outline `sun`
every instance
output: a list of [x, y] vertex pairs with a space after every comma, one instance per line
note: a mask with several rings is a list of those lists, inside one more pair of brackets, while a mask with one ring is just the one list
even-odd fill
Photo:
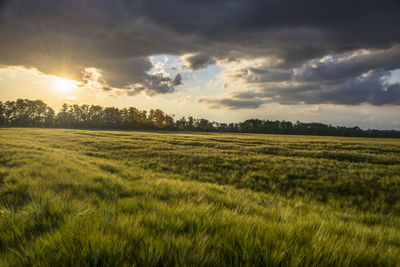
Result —
[[53, 86], [57, 93], [62, 94], [66, 94], [70, 93], [74, 86], [75, 85], [73, 81], [61, 78], [56, 78], [53, 84]]

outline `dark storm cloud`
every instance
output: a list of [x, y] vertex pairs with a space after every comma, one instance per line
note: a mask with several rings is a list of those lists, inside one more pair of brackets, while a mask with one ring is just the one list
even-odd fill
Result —
[[153, 67], [147, 56], [154, 54], [161, 53], [164, 46], [167, 53], [170, 48], [164, 44], [160, 44], [158, 38], [172, 40], [177, 37], [173, 33], [169, 34], [160, 27], [153, 25], [144, 18], [125, 9], [125, 4], [121, 1], [25, 1], [9, 1], [3, 6], [0, 27], [1, 38], [0, 47], [0, 63], [4, 65], [22, 65], [26, 67], [33, 67], [46, 74], [50, 74], [83, 81], [84, 84], [89, 84], [87, 80], [90, 76], [84, 70], [88, 68], [96, 68], [101, 74], [103, 80], [96, 83], [105, 85], [103, 89], [114, 88], [125, 88], [132, 84], [139, 84], [152, 87], [143, 91], [154, 93], [159, 91], [165, 93], [174, 91], [174, 86], [181, 85], [177, 81], [167, 87], [160, 81], [164, 85], [156, 86], [158, 79], [147, 73]]
[[196, 54], [185, 57], [185, 66], [192, 70], [196, 70], [206, 68], [208, 65], [215, 64], [215, 59], [206, 54], [199, 53], [197, 54]]
[[233, 110], [234, 109], [255, 109], [260, 107], [261, 105], [265, 103], [263, 100], [259, 100], [255, 99], [247, 100], [237, 99], [226, 98], [222, 99], [199, 99], [199, 102], [202, 103], [206, 104], [211, 108], [225, 108]]
[[[255, 90], [240, 91], [232, 93], [229, 98], [213, 99], [203, 99], [199, 102], [204, 103], [213, 108], [222, 108], [235, 109], [246, 108], [251, 109], [267, 103], [278, 103], [286, 105], [307, 104], [329, 104], [352, 105], [357, 105], [366, 103], [378, 106], [390, 104], [391, 105], [400, 105], [400, 82], [396, 82], [389, 84], [382, 81], [391, 75], [390, 73], [382, 70], [373, 70], [359, 76], [337, 83], [309, 83], [297, 85], [284, 83], [285, 84], [270, 84]], [[242, 102], [242, 106], [237, 104]]]
[[237, 78], [244, 78], [249, 83], [258, 83], [278, 81], [284, 81], [289, 80], [291, 79], [293, 75], [293, 71], [289, 69], [289, 70], [272, 69], [266, 68], [256, 68], [252, 67], [252, 68], [237, 70], [234, 76]]
[[171, 81], [173, 86], [183, 85], [182, 84], [182, 78], [181, 74], [178, 73], [178, 75], [177, 73]]
[[174, 87], [182, 84], [180, 79], [182, 79], [180, 74], [176, 74], [173, 79], [169, 78], [170, 77], [165, 77], [161, 74], [157, 74], [153, 75], [147, 75], [145, 80], [141, 83], [136, 85], [131, 85], [128, 90], [128, 95], [132, 96], [141, 93], [139, 92], [144, 92], [148, 95], [151, 96], [163, 94], [172, 93], [175, 89]]
[[[196, 70], [220, 60], [235, 60], [268, 57], [281, 59], [277, 65], [250, 70], [254, 74], [252, 82], [279, 81], [295, 75], [290, 71], [303, 65], [310, 60], [333, 54], [355, 51], [361, 49], [379, 49], [389, 52], [400, 40], [400, 4], [397, 0], [341, 1], [291, 0], [271, 1], [245, 0], [186, 1], [180, 0], [163, 1], [147, 0], [36, 0], [3, 1], [0, 5], [0, 64], [33, 67], [47, 74], [55, 74], [81, 80], [84, 68], [95, 68], [101, 70], [105, 83], [111, 87], [123, 88], [135, 86], [150, 94], [157, 92], [173, 92], [174, 82], [164, 81], [147, 73], [152, 67], [146, 56], [157, 54], [192, 55], [185, 58], [189, 68]], [[354, 77], [358, 73], [373, 69], [390, 70], [398, 59], [389, 56], [384, 60], [372, 60], [368, 63], [354, 64], [350, 71]], [[323, 78], [323, 74], [307, 69], [302, 79]], [[330, 76], [342, 76], [349, 71], [338, 68], [324, 74]]]
[[233, 73], [232, 77], [245, 80], [249, 83], [267, 83], [292, 80], [297, 81], [320, 82], [324, 81], [335, 82], [339, 82], [351, 77], [355, 77], [374, 69], [391, 70], [400, 68], [400, 44], [389, 49], [383, 50], [360, 50], [337, 55], [329, 55], [322, 58], [311, 60], [296, 68], [281, 69], [265, 67], [266, 66], [253, 67], [240, 69]]
[[338, 55], [327, 56], [319, 60], [313, 60], [297, 69], [297, 71], [294, 75], [293, 79], [305, 81], [342, 81], [348, 78], [357, 76], [372, 70], [378, 69], [385, 70], [391, 70], [400, 68], [400, 44], [389, 49], [383, 50], [355, 51], [357, 52], [343, 54], [338, 56]]
[[[332, 104], [355, 105], [366, 103], [374, 105], [400, 105], [400, 97], [399, 82], [390, 82], [391, 70], [400, 68], [400, 44], [389, 49], [373, 50], [361, 50], [335, 55], [331, 55], [318, 59], [309, 60], [297, 68], [281, 69], [270, 69], [263, 66], [240, 69], [229, 75], [230, 82], [234, 83], [240, 81], [256, 89], [236, 91], [231, 94], [230, 99], [238, 100], [254, 101], [258, 104], [261, 98], [265, 103], [296, 104]], [[213, 99], [212, 106], [219, 102], [221, 107], [237, 108], [236, 104], [227, 105], [226, 98]], [[250, 107], [251, 103], [247, 102]]]

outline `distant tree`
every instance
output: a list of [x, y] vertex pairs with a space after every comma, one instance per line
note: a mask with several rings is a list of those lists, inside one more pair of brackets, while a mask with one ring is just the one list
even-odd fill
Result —
[[104, 124], [106, 127], [113, 128], [119, 128], [121, 124], [122, 119], [121, 115], [121, 111], [117, 108], [113, 107], [108, 107], [104, 109]]
[[195, 121], [193, 117], [191, 116], [189, 116], [188, 119], [186, 126], [187, 124], [187, 130], [194, 130], [194, 123]]
[[161, 110], [159, 109], [155, 109], [157, 110], [151, 109], [148, 116], [148, 119], [156, 128], [161, 129], [168, 129], [173, 128], [173, 119], [170, 115], [166, 114]]
[[71, 122], [72, 120], [71, 115], [69, 112], [69, 106], [65, 103], [63, 103], [61, 108], [59, 112], [56, 116], [56, 126], [65, 127], [70, 127]]
[[38, 127], [51, 126], [52, 124], [49, 120], [54, 111], [43, 102], [44, 101], [38, 100], [33, 101], [25, 99], [19, 99], [16, 101], [8, 101], [4, 103], [1, 103], [0, 110], [0, 124], [10, 126], [23, 126]]
[[261, 132], [261, 127], [263, 123], [263, 121], [259, 119], [250, 119], [245, 121], [241, 123], [240, 122], [240, 126], [241, 130], [251, 132]]
[[182, 117], [182, 118], [176, 121], [176, 129], [179, 130], [186, 130], [187, 128], [187, 122], [185, 117]]
[[97, 128], [99, 128], [104, 127], [104, 123], [103, 118], [104, 114], [103, 107], [102, 107], [98, 105], [92, 105], [89, 107], [88, 114], [88, 127]]
[[0, 102], [0, 125], [12, 127], [19, 126], [35, 127], [98, 128], [102, 128], [147, 129], [182, 130], [242, 132], [263, 133], [299, 134], [366, 137], [385, 137], [400, 138], [400, 131], [390, 130], [380, 130], [372, 129], [364, 130], [356, 126], [352, 127], [334, 126], [328, 124], [318, 123], [305, 123], [298, 121], [294, 123], [288, 121], [251, 119], [238, 123], [225, 123], [211, 122], [206, 119], [196, 119], [191, 116], [174, 121], [174, 115], [169, 115], [159, 109], [152, 109], [148, 112], [144, 110], [139, 110], [134, 107], [119, 109], [115, 107], [108, 107], [104, 108], [97, 105], [69, 105], [64, 103], [58, 113], [56, 114], [54, 110], [41, 100], [18, 99], [15, 101]]
[[204, 131], [211, 131], [215, 130], [212, 123], [210, 122], [206, 119], [197, 119], [199, 120], [195, 120], [195, 127], [197, 130]]
[[2, 126], [6, 125], [5, 110], [5, 106], [0, 100], [0, 126]]

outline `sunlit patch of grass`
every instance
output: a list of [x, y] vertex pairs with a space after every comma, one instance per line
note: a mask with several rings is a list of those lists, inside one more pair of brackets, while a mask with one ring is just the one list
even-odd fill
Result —
[[38, 129], [0, 129], [0, 253], [0, 266], [30, 266], [34, 265], [55, 266], [138, 266], [178, 265], [217, 266], [236, 265], [259, 266], [337, 265], [346, 266], [395, 266], [400, 264], [400, 144], [399, 140], [325, 137], [236, 134], [192, 134], [184, 133], [120, 132]]

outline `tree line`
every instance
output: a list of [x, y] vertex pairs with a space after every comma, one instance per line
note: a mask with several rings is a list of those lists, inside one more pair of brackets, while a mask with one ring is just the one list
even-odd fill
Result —
[[114, 129], [170, 130], [187, 131], [201, 131], [257, 133], [290, 134], [362, 137], [383, 137], [400, 138], [400, 131], [390, 130], [380, 130], [372, 129], [364, 130], [356, 126], [352, 127], [336, 126], [320, 123], [307, 123], [299, 122], [293, 123], [288, 121], [251, 119], [236, 123], [222, 123], [214, 122], [204, 119], [196, 119], [190, 116], [177, 119], [159, 109], [151, 109], [150, 111], [140, 110], [134, 107], [124, 108], [108, 107], [104, 107], [97, 105], [73, 105], [63, 104], [61, 108], [57, 113], [49, 106], [41, 100], [19, 99], [15, 101], [0, 102], [0, 126], [13, 127], [36, 127], [81, 128]]

